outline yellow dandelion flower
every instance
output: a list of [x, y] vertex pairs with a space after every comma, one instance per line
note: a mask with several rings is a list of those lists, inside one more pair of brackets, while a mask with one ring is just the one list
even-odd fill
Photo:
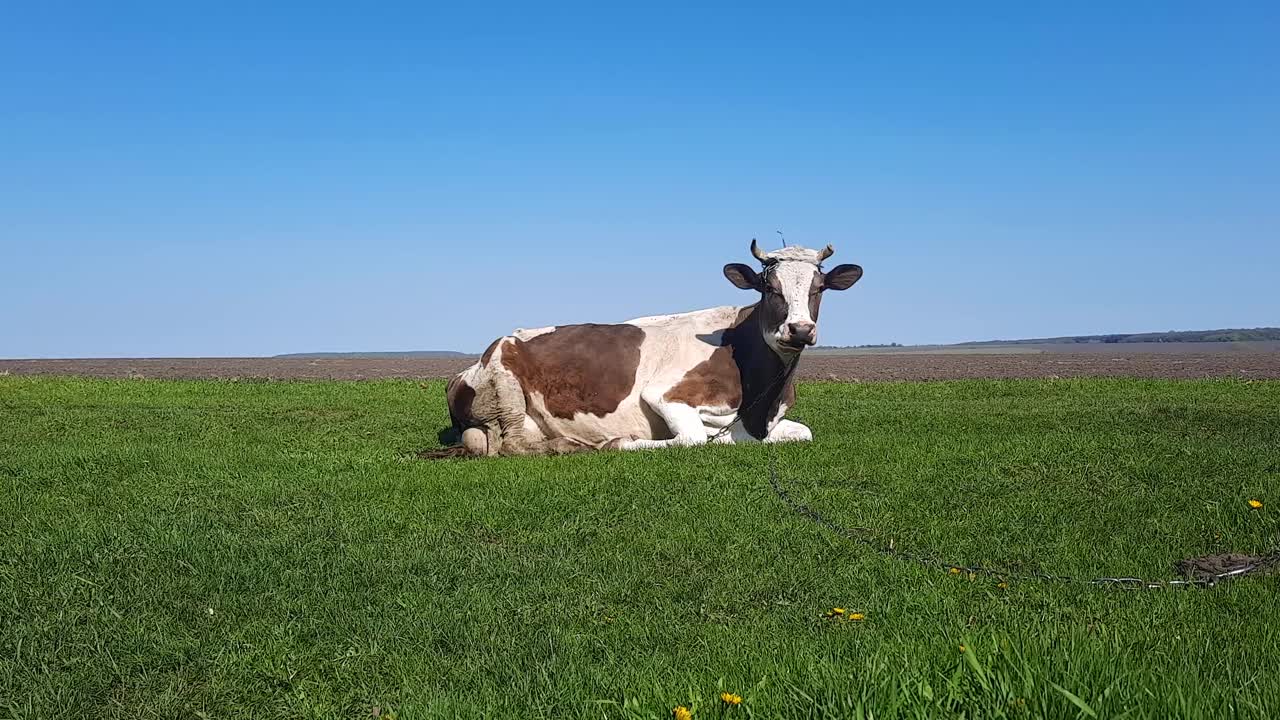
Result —
[[678, 706], [673, 709], [672, 714], [674, 720], [692, 720], [692, 713], [686, 706]]
[[997, 584], [997, 588], [1002, 589], [1007, 589], [1008, 587], [1008, 583], [1002, 581]]
[[961, 573], [961, 569], [954, 567], [953, 567], [949, 569], [950, 574], [957, 575]]
[[846, 612], [844, 608], [836, 607], [832, 610], [833, 613], [838, 615], [842, 615]]
[[727, 692], [722, 692], [720, 695], [720, 699], [724, 704], [732, 706], [737, 706], [742, 703], [742, 699], [739, 695]]
[[966, 646], [962, 644], [961, 643], [958, 647], [959, 651], [963, 653], [964, 652], [966, 651]]
[[1248, 502], [1249, 506], [1254, 509], [1260, 509], [1263, 507], [1263, 503], [1261, 501], [1254, 499], [1250, 499]]
[[860, 612], [854, 612], [849, 615], [848, 619], [852, 621], [862, 621], [866, 618], [864, 614]]

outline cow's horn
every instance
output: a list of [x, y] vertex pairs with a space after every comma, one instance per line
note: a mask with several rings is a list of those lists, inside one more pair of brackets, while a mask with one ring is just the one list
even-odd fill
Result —
[[772, 261], [766, 254], [759, 249], [756, 238], [753, 238], [751, 245], [751, 253], [755, 258], [763, 263], [768, 263]]
[[834, 254], [835, 250], [832, 244], [828, 244], [819, 254], [819, 262], [825, 261], [828, 258]]

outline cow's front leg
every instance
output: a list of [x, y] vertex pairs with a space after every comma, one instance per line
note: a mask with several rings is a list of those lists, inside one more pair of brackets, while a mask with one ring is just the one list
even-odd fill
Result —
[[660, 393], [643, 393], [642, 400], [663, 420], [674, 437], [662, 440], [646, 439], [626, 440], [618, 446], [624, 450], [651, 449], [679, 446], [690, 446], [706, 444], [709, 435], [698, 410], [692, 406], [663, 400]]
[[776, 424], [763, 441], [767, 443], [790, 442], [807, 442], [812, 440], [812, 433], [808, 427], [800, 423], [794, 421], [783, 419]]

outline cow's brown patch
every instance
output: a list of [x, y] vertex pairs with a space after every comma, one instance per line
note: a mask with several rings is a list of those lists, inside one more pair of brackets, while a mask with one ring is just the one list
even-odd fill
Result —
[[674, 386], [664, 394], [664, 400], [681, 403], [696, 407], [726, 406], [734, 409], [740, 405], [742, 397], [742, 389], [739, 369], [734, 360], [732, 347], [725, 345], [716, 349], [709, 358], [693, 368]]
[[476, 395], [476, 390], [462, 380], [460, 376], [455, 376], [449, 383], [446, 390], [446, 399], [454, 429], [460, 432], [474, 424], [473, 405]]
[[823, 287], [823, 275], [820, 271], [816, 271], [809, 292], [809, 307], [811, 319], [815, 324], [818, 321]]
[[512, 339], [503, 346], [501, 364], [516, 376], [527, 395], [539, 393], [548, 411], [557, 418], [572, 419], [576, 413], [604, 416], [615, 411], [622, 401], [633, 389], [640, 360], [640, 348], [645, 332], [636, 326], [585, 324], [564, 326], [526, 341]]
[[480, 362], [482, 366], [487, 366], [493, 354], [504, 338], [498, 338], [490, 344], [482, 354]]

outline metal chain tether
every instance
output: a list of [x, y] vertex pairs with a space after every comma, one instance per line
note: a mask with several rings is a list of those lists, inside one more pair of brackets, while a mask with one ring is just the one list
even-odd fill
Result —
[[[841, 537], [868, 547], [880, 554], [904, 560], [953, 574], [980, 575], [995, 578], [1001, 581], [1019, 580], [1133, 589], [1155, 589], [1197, 587], [1212, 587], [1223, 581], [1256, 572], [1280, 568], [1280, 547], [1262, 556], [1225, 555], [1225, 562], [1210, 563], [1221, 566], [1210, 571], [1188, 571], [1191, 576], [1185, 578], [1152, 580], [1135, 577], [1099, 577], [1091, 579], [1045, 573], [1031, 573], [995, 567], [969, 565], [948, 561], [933, 555], [900, 549], [891, 538], [887, 543], [880, 540], [868, 528], [852, 528], [839, 524], [806, 504], [796, 499], [783, 487], [779, 478], [777, 449], [774, 444], [768, 444], [768, 477], [771, 488], [777, 497], [795, 513]], [[1195, 566], [1193, 561], [1183, 561], [1187, 567]]]

